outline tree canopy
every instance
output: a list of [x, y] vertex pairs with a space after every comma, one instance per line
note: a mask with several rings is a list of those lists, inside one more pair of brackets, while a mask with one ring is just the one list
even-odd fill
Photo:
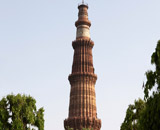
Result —
[[44, 110], [45, 109], [41, 108], [38, 110], [37, 111], [36, 104], [36, 100], [30, 96], [22, 95], [18, 94], [16, 95], [10, 94], [3, 98], [2, 99], [0, 102], [0, 130], [34, 130], [37, 128], [40, 130], [44, 130]]
[[[124, 121], [121, 126], [121, 130], [159, 130], [160, 128], [160, 41], [158, 41], [156, 48], [151, 57], [151, 64], [155, 65], [155, 70], [150, 70], [146, 72], [146, 82], [144, 86], [144, 102], [143, 100], [135, 101], [135, 104], [133, 105], [129, 105], [129, 106], [126, 112], [126, 116]], [[138, 104], [136, 103], [140, 104], [138, 105], [140, 109], [139, 110], [136, 104]], [[137, 111], [140, 110], [140, 112]]]
[[146, 76], [147, 80], [145, 84], [144, 91], [144, 98], [146, 102], [146, 108], [145, 108], [140, 120], [140, 129], [143, 130], [159, 130], [160, 128], [160, 41], [158, 41], [157, 45], [154, 52], [151, 57], [151, 64], [155, 65], [155, 69], [154, 71], [150, 70], [146, 72]]
[[142, 113], [145, 107], [145, 102], [141, 99], [137, 100], [134, 101], [136, 102], [132, 105], [129, 105], [129, 106], [126, 112], [126, 116], [124, 120], [124, 121], [121, 126], [121, 130], [138, 130], [139, 126], [139, 121]]
[[[147, 79], [144, 90], [145, 98], [146, 99], [150, 98], [152, 96], [154, 97], [155, 94], [159, 94], [160, 90], [160, 42], [159, 40], [156, 49], [155, 47], [155, 52], [152, 54], [151, 59], [151, 64], [155, 65], [155, 71], [150, 70], [146, 72], [146, 77]], [[153, 92], [150, 96], [149, 93], [150, 92], [153, 91]]]

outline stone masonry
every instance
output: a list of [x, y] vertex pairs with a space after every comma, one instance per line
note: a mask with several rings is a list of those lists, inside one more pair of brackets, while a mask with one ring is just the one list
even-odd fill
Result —
[[83, 3], [78, 6], [79, 11], [78, 18], [78, 20], [74, 23], [77, 28], [76, 40], [72, 42], [72, 44], [74, 51], [73, 63], [72, 68], [72, 72], [69, 76], [68, 78], [71, 86], [70, 97], [69, 112], [68, 119], [64, 120], [64, 126], [65, 130], [68, 130], [68, 127], [73, 129], [74, 130], [82, 130], [82, 128], [93, 128], [93, 130], [100, 130], [101, 126], [101, 120], [97, 118], [96, 102], [95, 89], [95, 85], [97, 78], [96, 74], [94, 73], [93, 60], [92, 53], [92, 49], [94, 45], [94, 43], [90, 38], [90, 30], [91, 23], [88, 19], [88, 5]]

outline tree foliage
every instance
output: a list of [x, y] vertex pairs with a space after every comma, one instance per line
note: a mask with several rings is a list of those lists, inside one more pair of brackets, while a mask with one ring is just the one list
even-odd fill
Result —
[[[152, 96], [154, 97], [155, 93], [158, 94], [159, 94], [160, 90], [160, 41], [158, 41], [158, 43], [154, 53], [152, 54], [151, 59], [151, 64], [155, 65], [155, 71], [150, 70], [146, 72], [146, 75], [147, 81], [145, 85], [144, 91], [145, 97], [146, 100]], [[153, 91], [152, 95], [149, 95], [149, 91], [150, 92]]]
[[149, 98], [147, 99], [146, 106], [140, 118], [139, 123], [140, 125], [138, 130], [160, 130], [160, 94], [157, 93], [155, 94]]
[[140, 129], [143, 130], [159, 130], [160, 128], [160, 41], [158, 41], [157, 46], [154, 53], [152, 54], [151, 59], [151, 63], [156, 66], [154, 71], [150, 70], [151, 71], [146, 72], [146, 77], [147, 79], [144, 90], [144, 97], [146, 101], [146, 108], [143, 113], [140, 122]]
[[[144, 87], [144, 104], [140, 104], [142, 105], [141, 108], [143, 109], [139, 109], [142, 111], [138, 114], [137, 115], [136, 119], [135, 117], [135, 113], [132, 111], [135, 109], [136, 103], [135, 101], [135, 105], [129, 105], [128, 109], [127, 110], [125, 119], [121, 126], [121, 130], [160, 130], [160, 41], [158, 41], [155, 51], [152, 55], [151, 58], [151, 64], [155, 65], [155, 69], [154, 71], [150, 70], [146, 72], [146, 78], [147, 80]], [[137, 112], [138, 109], [136, 107], [136, 112]], [[136, 120], [136, 123], [133, 122]]]
[[126, 116], [124, 120], [124, 121], [121, 126], [121, 130], [138, 130], [139, 124], [139, 122], [140, 116], [145, 108], [145, 102], [141, 99], [140, 99], [136, 101], [135, 99], [135, 103], [133, 105], [129, 105], [129, 106], [126, 112]]
[[36, 127], [40, 130], [44, 130], [44, 110], [45, 109], [41, 108], [38, 110], [37, 111], [36, 104], [36, 100], [30, 96], [22, 95], [18, 94], [16, 95], [10, 94], [12, 95], [8, 95], [1, 100], [0, 103], [0, 130], [35, 130], [34, 127]]

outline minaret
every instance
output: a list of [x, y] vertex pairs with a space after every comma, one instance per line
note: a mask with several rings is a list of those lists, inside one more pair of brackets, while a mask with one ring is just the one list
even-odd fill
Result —
[[96, 102], [95, 91], [95, 85], [97, 78], [96, 74], [94, 73], [93, 60], [92, 53], [92, 49], [94, 45], [94, 43], [90, 38], [90, 29], [91, 23], [88, 19], [88, 5], [83, 2], [78, 7], [79, 10], [78, 19], [75, 23], [75, 25], [77, 28], [76, 40], [72, 42], [73, 50], [74, 48], [74, 53], [72, 69], [72, 73], [70, 74], [68, 78], [71, 86], [70, 97], [69, 111], [69, 115], [68, 119], [64, 120], [64, 124], [65, 130], [68, 130], [68, 127], [73, 129], [74, 130], [82, 130], [82, 128], [93, 128], [93, 130], [100, 130], [101, 126], [101, 120], [97, 118]]

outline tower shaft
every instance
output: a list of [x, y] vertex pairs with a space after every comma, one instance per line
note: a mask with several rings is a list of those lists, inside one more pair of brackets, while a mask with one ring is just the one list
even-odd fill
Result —
[[78, 6], [79, 12], [78, 16], [78, 20], [76, 21], [75, 25], [77, 28], [76, 40], [72, 42], [72, 44], [74, 51], [73, 63], [72, 68], [72, 72], [69, 76], [68, 78], [71, 86], [70, 96], [69, 113], [69, 117], [64, 122], [64, 126], [66, 130], [69, 130], [66, 128], [72, 128], [75, 130], [82, 130], [82, 128], [93, 128], [93, 130], [100, 130], [101, 126], [101, 121], [97, 117], [96, 102], [95, 89], [95, 85], [97, 78], [96, 74], [94, 72], [93, 62], [92, 49], [94, 45], [94, 43], [90, 38], [90, 30], [91, 23], [88, 19], [88, 6], [83, 3], [82, 4]]

